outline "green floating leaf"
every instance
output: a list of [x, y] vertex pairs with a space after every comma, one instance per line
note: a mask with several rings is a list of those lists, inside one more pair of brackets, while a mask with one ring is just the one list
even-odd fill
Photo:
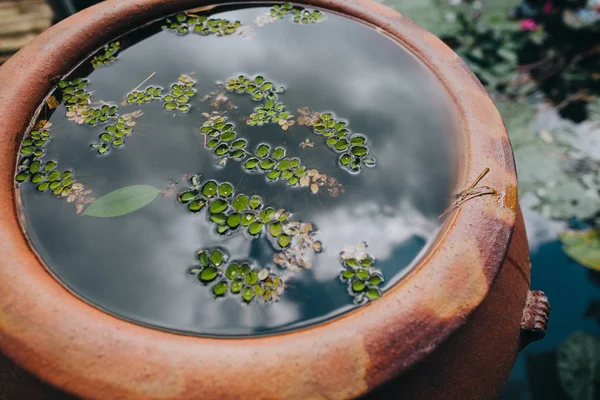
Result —
[[136, 211], [150, 204], [162, 191], [150, 185], [133, 185], [118, 189], [103, 196], [96, 200], [84, 211], [83, 215], [89, 216], [106, 218], [122, 216]]
[[192, 202], [188, 205], [189, 210], [193, 212], [199, 212], [206, 204], [206, 200], [202, 199], [199, 199]]
[[373, 286], [377, 286], [381, 284], [383, 281], [383, 280], [380, 276], [374, 275], [369, 278], [368, 283]]
[[365, 279], [369, 277], [369, 275], [370, 275], [368, 270], [363, 268], [359, 268], [356, 272], [357, 276], [362, 279]]
[[277, 237], [282, 234], [282, 231], [283, 227], [281, 223], [277, 222], [269, 225], [269, 232], [273, 237]]
[[250, 226], [248, 230], [248, 232], [252, 235], [257, 235], [262, 232], [263, 224], [259, 222], [253, 222]]
[[243, 291], [242, 296], [244, 300], [244, 301], [249, 302], [255, 297], [255, 295], [254, 291], [250, 288], [245, 288]]
[[213, 293], [217, 296], [223, 296], [227, 291], [228, 287], [228, 283], [225, 281], [220, 281], [215, 285], [213, 289]]
[[198, 258], [200, 262], [203, 267], [207, 267], [209, 265], [210, 261], [210, 259], [208, 254], [206, 251], [202, 251], [198, 254]]
[[256, 154], [259, 158], [264, 158], [268, 156], [269, 154], [270, 148], [269, 146], [265, 144], [262, 144], [257, 147]]
[[277, 239], [278, 244], [283, 248], [285, 248], [289, 246], [291, 241], [290, 236], [289, 236], [285, 234], [281, 234]]
[[236, 198], [233, 202], [232, 206], [236, 211], [241, 212], [245, 211], [247, 207], [249, 202], [249, 198], [245, 195], [240, 195], [236, 197]]
[[255, 158], [249, 158], [244, 165], [245, 168], [249, 170], [251, 170], [255, 169], [258, 165], [260, 161], [259, 159]]
[[224, 212], [229, 207], [229, 203], [226, 201], [221, 199], [217, 199], [212, 202], [210, 207], [209, 209], [212, 214], [216, 214]]
[[345, 279], [350, 279], [354, 277], [355, 276], [355, 272], [353, 270], [349, 269], [348, 270], [344, 270], [342, 273], [342, 277]]
[[361, 292], [365, 290], [366, 286], [365, 282], [361, 280], [355, 280], [352, 284], [352, 290], [357, 293]]
[[242, 220], [242, 215], [238, 213], [233, 213], [228, 216], [227, 221], [227, 225], [232, 229], [236, 228], [241, 224]]
[[600, 230], [596, 230], [592, 229], [587, 231], [569, 231], [562, 233], [559, 237], [563, 244], [563, 249], [569, 256], [582, 265], [597, 271], [600, 271]]
[[206, 283], [206, 282], [210, 282], [214, 280], [218, 275], [218, 269], [214, 267], [207, 267], [200, 273], [199, 278], [202, 281]]
[[211, 254], [210, 259], [211, 257], [211, 262], [216, 266], [220, 266], [223, 261], [224, 256], [222, 251], [216, 249], [212, 251]]
[[235, 279], [231, 284], [231, 285], [230, 289], [233, 294], [235, 294], [239, 293], [242, 289], [244, 285], [242, 280], [240, 279]]
[[366, 296], [371, 300], [375, 300], [381, 297], [381, 292], [379, 289], [375, 288], [369, 288], [366, 293]]
[[253, 196], [252, 196], [249, 202], [250, 207], [253, 209], [259, 209], [262, 205], [262, 198], [259, 196], [255, 195]]
[[232, 280], [236, 278], [239, 275], [240, 271], [239, 265], [236, 263], [232, 263], [227, 269], [225, 274], [228, 279]]
[[559, 347], [557, 353], [557, 368], [560, 382], [566, 393], [574, 400], [588, 400], [597, 399], [600, 379], [600, 339], [587, 333], [580, 332], [576, 332], [562, 343]]
[[223, 183], [219, 186], [218, 190], [221, 197], [227, 198], [231, 196], [233, 192], [233, 187], [231, 184], [227, 183]]
[[205, 183], [202, 189], [203, 194], [207, 197], [213, 197], [217, 194], [218, 186], [216, 182], [211, 180]]

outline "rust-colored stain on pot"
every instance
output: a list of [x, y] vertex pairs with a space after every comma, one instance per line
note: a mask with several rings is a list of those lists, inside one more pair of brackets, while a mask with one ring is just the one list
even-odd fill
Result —
[[[491, 169], [483, 184], [495, 190], [495, 194], [471, 199], [452, 212], [433, 246], [409, 275], [377, 301], [329, 323], [281, 335], [248, 339], [214, 339], [183, 336], [146, 328], [112, 317], [72, 296], [44, 270], [23, 236], [14, 208], [13, 171], [18, 141], [56, 77], [66, 73], [72, 66], [114, 36], [172, 12], [210, 5], [219, 1], [109, 0], [65, 20], [38, 37], [0, 68], [0, 171], [0, 349], [19, 364], [59, 388], [85, 398], [118, 399], [236, 399], [342, 399], [360, 396], [410, 369], [451, 342], [455, 352], [472, 352], [466, 359], [485, 349], [470, 349], [449, 337], [460, 329], [477, 329], [473, 336], [486, 335], [485, 324], [473, 327], [465, 323], [488, 297], [511, 246], [527, 245], [522, 233], [515, 244], [510, 244], [517, 217], [517, 181], [510, 145], [502, 120], [485, 90], [460, 59], [438, 39], [395, 11], [370, 0], [307, 0], [300, 3], [344, 14], [371, 24], [407, 46], [438, 76], [454, 101], [461, 125], [461, 132], [455, 139], [461, 146], [456, 194], [470, 185], [486, 167]], [[504, 323], [496, 362], [502, 367], [489, 386], [500, 385], [516, 355], [520, 313], [525, 304], [526, 290], [521, 275], [504, 273], [503, 288], [521, 278], [514, 292], [495, 294], [492, 309], [509, 297]], [[457, 393], [462, 385], [449, 370], [446, 385], [454, 384]], [[518, 251], [518, 261], [528, 263], [527, 252]], [[478, 387], [479, 393], [492, 393], [496, 387]], [[435, 364], [425, 371], [436, 376]]]

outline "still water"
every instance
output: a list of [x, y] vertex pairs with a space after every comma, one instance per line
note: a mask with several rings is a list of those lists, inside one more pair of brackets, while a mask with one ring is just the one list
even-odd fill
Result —
[[[111, 65], [92, 68], [88, 59], [69, 78], [86, 77], [93, 104], [100, 101], [118, 105], [120, 114], [143, 110], [124, 146], [101, 155], [89, 146], [98, 140], [105, 124], [92, 126], [68, 120], [64, 103], [51, 112], [43, 109], [41, 117], [50, 119], [52, 140], [45, 146], [45, 159], [58, 161], [63, 169], [70, 169], [95, 198], [129, 185], [151, 185], [164, 191], [151, 204], [133, 213], [113, 218], [97, 218], [77, 213], [74, 204], [39, 191], [27, 181], [19, 189], [24, 209], [25, 227], [33, 246], [52, 273], [75, 294], [114, 315], [154, 327], [197, 335], [232, 336], [270, 334], [304, 327], [337, 317], [357, 307], [338, 276], [342, 269], [339, 258], [344, 246], [367, 242], [367, 251], [386, 278], [381, 287], [384, 293], [409, 270], [441, 226], [438, 217], [447, 205], [455, 168], [450, 139], [454, 116], [445, 91], [430, 71], [396, 42], [365, 25], [327, 12], [319, 23], [297, 24], [290, 17], [264, 24], [260, 20], [270, 8], [258, 6], [243, 9], [213, 8], [213, 17], [241, 21], [241, 31], [225, 36], [186, 34], [161, 29], [162, 21], [120, 38], [121, 52]], [[290, 210], [294, 220], [312, 223], [324, 251], [311, 255], [312, 268], [295, 273], [278, 269], [271, 260], [278, 250], [264, 233], [257, 239], [239, 231], [223, 236], [217, 233], [207, 211], [194, 214], [178, 201], [177, 195], [188, 188], [190, 174], [231, 183], [237, 193], [260, 194], [266, 206]], [[262, 143], [286, 148], [288, 157], [299, 157], [304, 165], [336, 179], [338, 194], [323, 189], [313, 194], [309, 187], [292, 187], [281, 181], [269, 183], [264, 174], [245, 172], [242, 162], [231, 160], [221, 167], [199, 130], [213, 111], [225, 113], [252, 150]], [[228, 295], [218, 298], [189, 271], [197, 262], [198, 250], [217, 247], [225, 249], [231, 260], [247, 260], [291, 277], [278, 303], [242, 302], [239, 296]], [[352, 174], [338, 165], [338, 155], [326, 146], [325, 139], [297, 121], [306, 106], [310, 111], [329, 112], [346, 121], [350, 130], [368, 138], [369, 155], [376, 157], [377, 165]], [[247, 119], [261, 103], [252, 101], [248, 95], [226, 92], [227, 80], [241, 74], [260, 75], [286, 88], [277, 98], [293, 116], [294, 125], [285, 130], [277, 123], [260, 127], [247, 125]], [[136, 87], [162, 87], [166, 93], [183, 73], [197, 81], [188, 112], [167, 111], [160, 100], [141, 105], [122, 105], [123, 98]]]

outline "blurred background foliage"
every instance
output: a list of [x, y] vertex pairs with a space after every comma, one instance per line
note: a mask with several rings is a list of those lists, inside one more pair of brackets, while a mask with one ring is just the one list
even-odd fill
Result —
[[460, 55], [490, 93], [503, 117], [513, 145], [519, 177], [520, 198], [526, 221], [531, 248], [533, 269], [532, 287], [546, 291], [552, 306], [548, 336], [522, 351], [501, 399], [600, 399], [600, 211], [600, 27], [600, 0], [378, 0], [414, 20], [435, 34]]

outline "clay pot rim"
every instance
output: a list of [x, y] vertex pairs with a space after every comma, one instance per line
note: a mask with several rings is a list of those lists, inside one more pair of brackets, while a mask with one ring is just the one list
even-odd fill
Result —
[[[65, 74], [82, 59], [117, 35], [169, 13], [230, 1], [202, 0], [136, 0], [125, 2], [109, 0], [74, 15], [41, 34], [0, 68], [0, 209], [0, 255], [0, 349], [25, 368], [61, 389], [92, 399], [102, 392], [105, 398], [197, 398], [208, 393], [219, 394], [225, 384], [231, 396], [301, 398], [303, 393], [327, 393], [328, 398], [358, 397], [409, 368], [437, 348], [451, 333], [458, 329], [485, 298], [504, 261], [516, 219], [517, 201], [517, 181], [510, 143], [500, 115], [482, 85], [455, 53], [430, 33], [394, 11], [371, 0], [304, 0], [297, 3], [318, 7], [356, 18], [376, 27], [407, 46], [439, 77], [455, 102], [460, 118], [461, 136], [456, 138], [461, 147], [458, 190], [467, 188], [486, 167], [491, 170], [481, 184], [493, 188], [497, 194], [478, 197], [465, 203], [451, 215], [435, 242], [413, 270], [379, 300], [324, 324], [273, 336], [237, 339], [220, 339], [185, 336], [136, 325], [107, 314], [72, 295], [45, 270], [24, 238], [15, 209], [13, 171], [20, 138], [31, 124], [31, 118], [59, 75]], [[244, 377], [251, 370], [253, 376], [269, 377], [264, 384]], [[199, 381], [199, 375], [212, 378]], [[315, 376], [306, 378], [307, 370]]]

